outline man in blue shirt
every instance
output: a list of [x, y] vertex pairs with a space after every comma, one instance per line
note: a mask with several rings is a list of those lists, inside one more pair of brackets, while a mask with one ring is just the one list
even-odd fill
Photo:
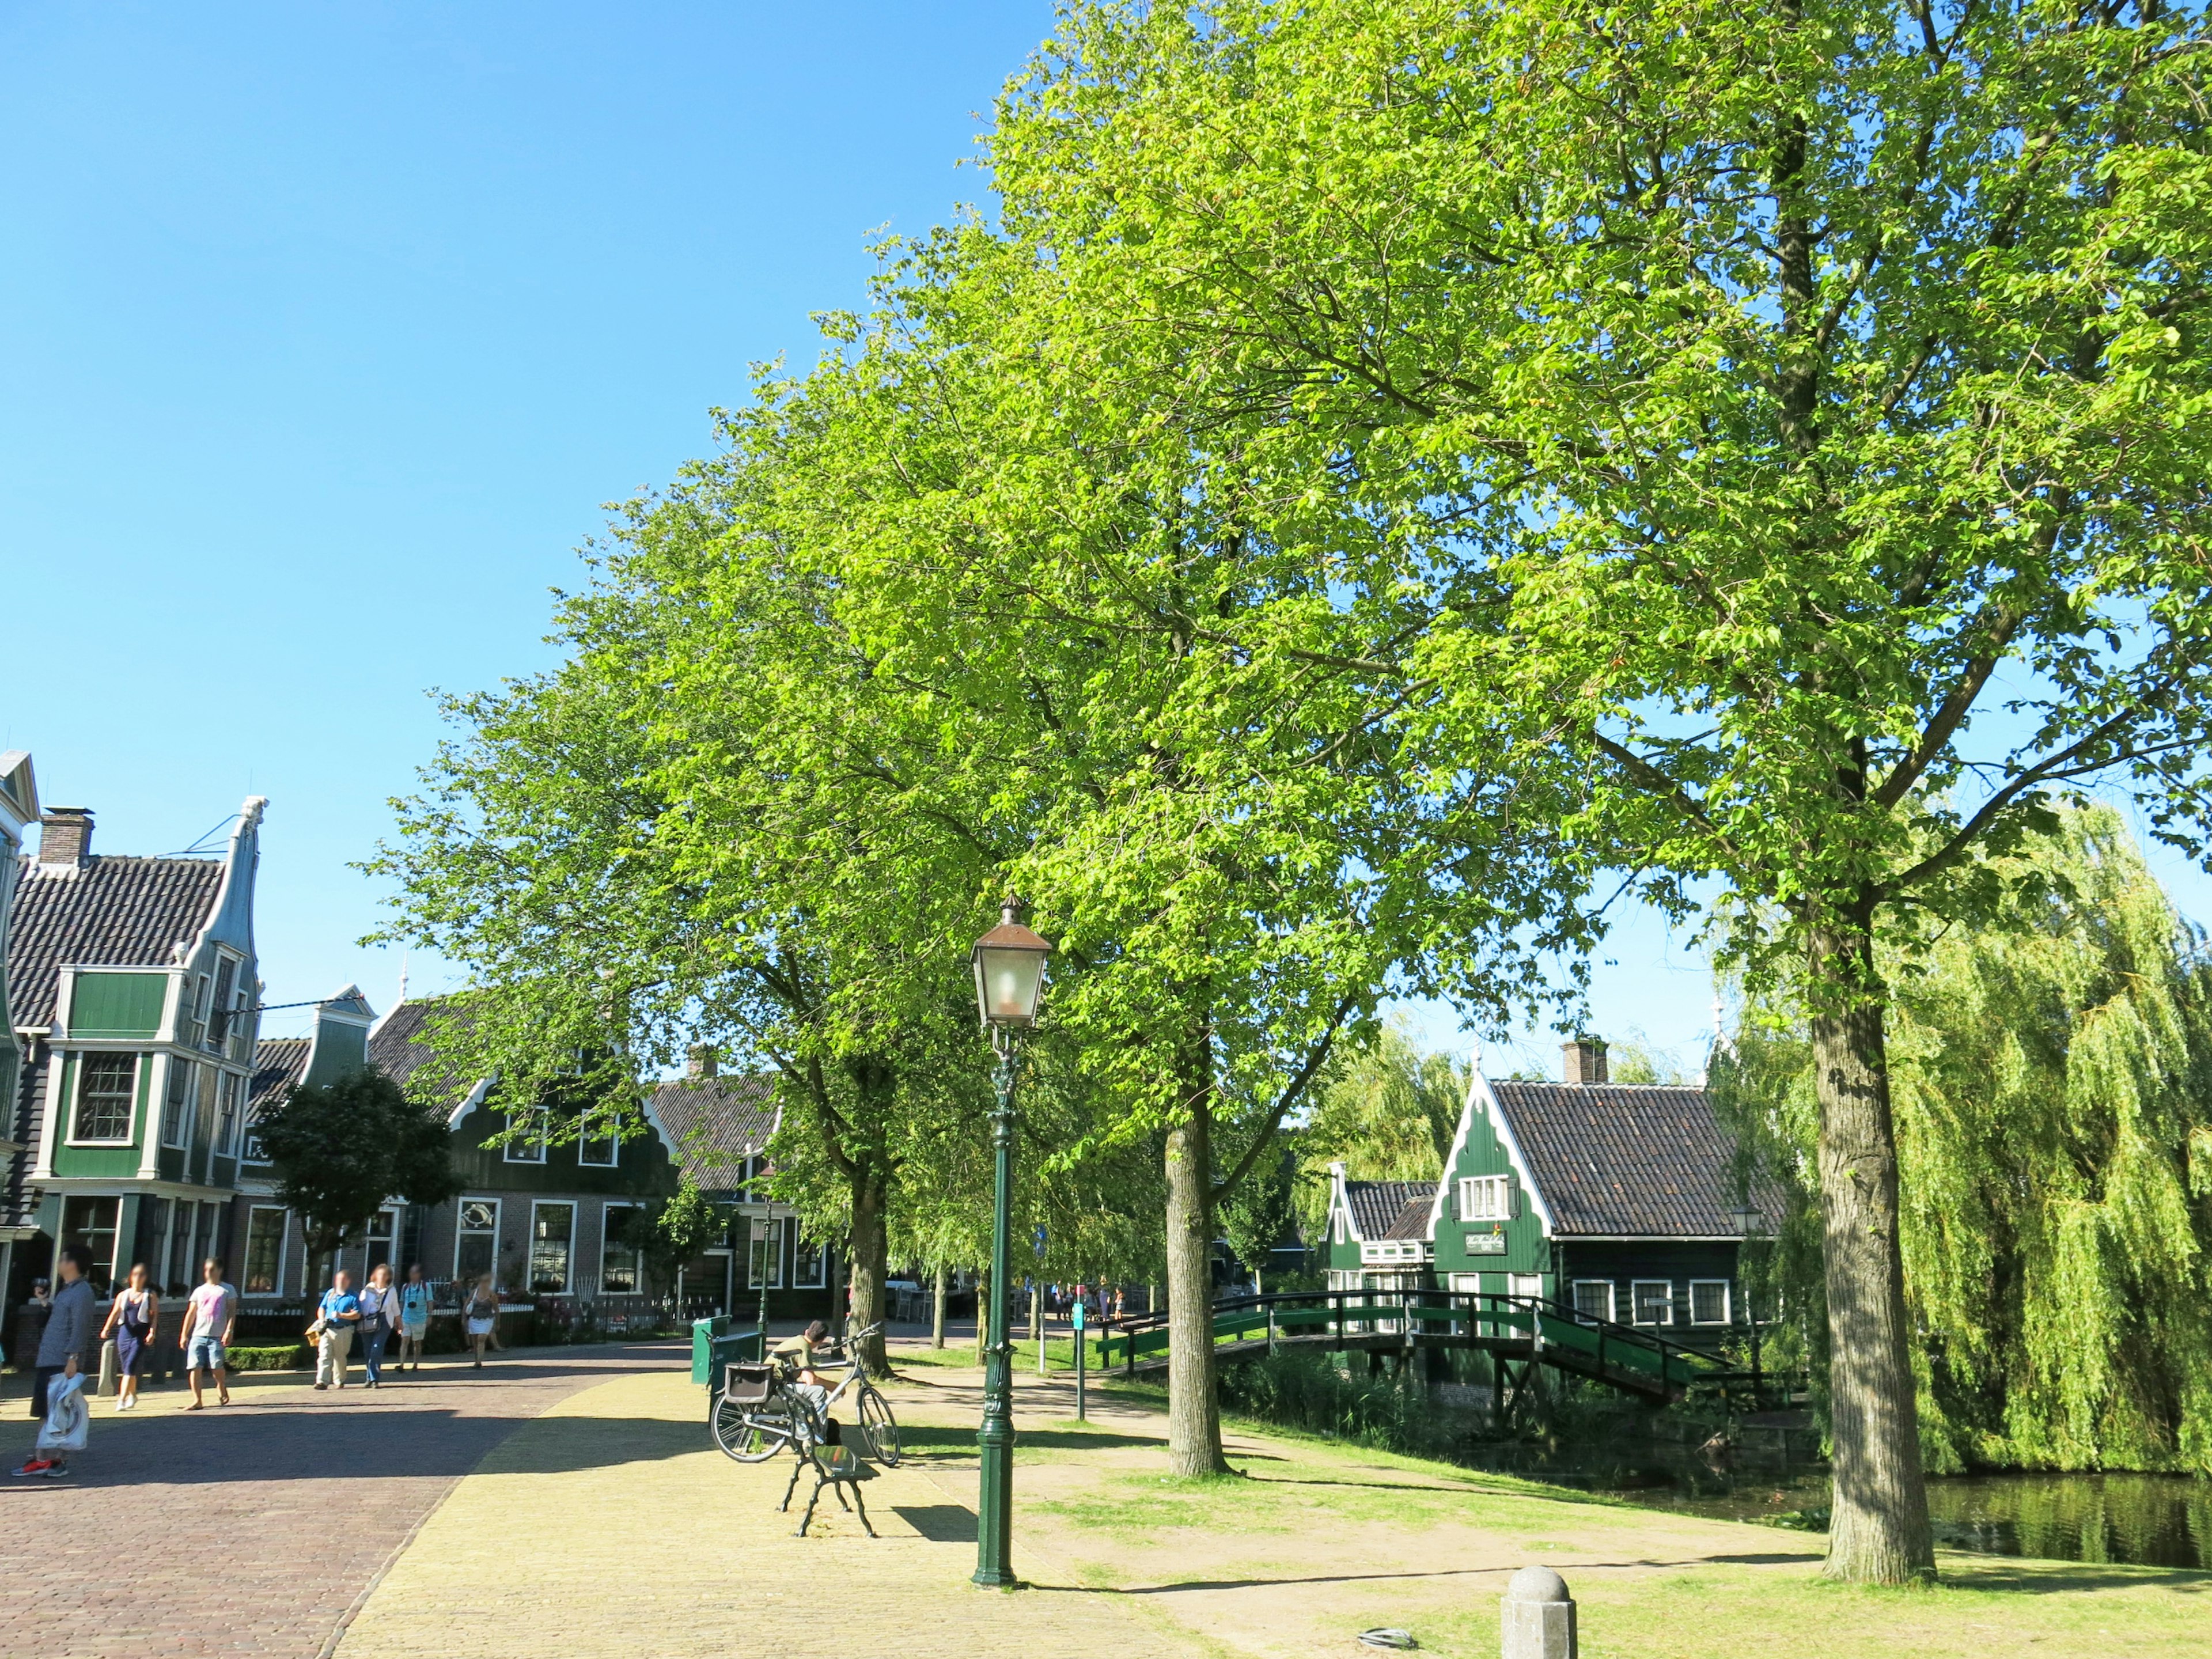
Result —
[[362, 1316], [349, 1273], [342, 1268], [334, 1273], [331, 1286], [323, 1296], [318, 1309], [319, 1350], [315, 1388], [319, 1390], [334, 1386], [342, 1389], [345, 1385], [347, 1358]]

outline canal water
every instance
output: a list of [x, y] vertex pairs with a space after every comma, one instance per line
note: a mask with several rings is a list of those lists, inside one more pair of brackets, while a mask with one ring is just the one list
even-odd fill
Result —
[[[1930, 1479], [1929, 1488], [1931, 1517], [1939, 1545], [1981, 1553], [2098, 1563], [2212, 1569], [2212, 1481], [2185, 1477], [2124, 1474], [2022, 1474]], [[1643, 1506], [1824, 1531], [1831, 1494], [1826, 1474], [1801, 1471], [1786, 1476], [1656, 1467], [1637, 1471], [1627, 1483], [1589, 1482], [1588, 1488]]]

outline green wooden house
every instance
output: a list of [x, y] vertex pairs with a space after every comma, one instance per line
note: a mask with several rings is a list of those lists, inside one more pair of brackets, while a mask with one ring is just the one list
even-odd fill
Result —
[[1334, 1166], [1326, 1259], [1331, 1289], [1419, 1287], [1538, 1297], [1591, 1318], [1642, 1327], [1685, 1346], [1717, 1346], [1747, 1316], [1738, 1261], [1743, 1240], [1733, 1146], [1701, 1086], [1611, 1084], [1603, 1043], [1584, 1037], [1564, 1045], [1561, 1081], [1491, 1081], [1477, 1067], [1438, 1182], [1354, 1181]]
[[6, 943], [9, 1012], [17, 1074], [9, 1139], [23, 1150], [12, 1155], [3, 1220], [11, 1237], [9, 1295], [16, 1299], [64, 1243], [86, 1249], [102, 1285], [136, 1260], [148, 1262], [159, 1283], [180, 1287], [196, 1279], [198, 1257], [222, 1250], [237, 1173], [261, 994], [253, 932], [253, 901], [264, 799], [246, 800], [221, 856], [146, 858], [94, 853], [91, 811], [54, 806], [42, 813], [38, 853], [20, 861]]

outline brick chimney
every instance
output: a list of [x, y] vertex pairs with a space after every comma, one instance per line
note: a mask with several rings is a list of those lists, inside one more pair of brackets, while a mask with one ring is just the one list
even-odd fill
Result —
[[708, 1045], [695, 1045], [690, 1048], [687, 1060], [687, 1077], [694, 1079], [714, 1079], [718, 1075], [718, 1057], [715, 1048]]
[[49, 809], [40, 819], [41, 833], [37, 863], [41, 866], [81, 868], [89, 858], [94, 813], [88, 808], [58, 806]]
[[1563, 1082], [1571, 1085], [1601, 1085], [1607, 1082], [1607, 1046], [1603, 1041], [1587, 1036], [1580, 1036], [1563, 1044], [1561, 1050]]

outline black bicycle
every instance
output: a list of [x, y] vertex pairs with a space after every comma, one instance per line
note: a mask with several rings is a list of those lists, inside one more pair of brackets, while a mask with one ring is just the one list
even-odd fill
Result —
[[727, 1366], [724, 1387], [714, 1401], [710, 1425], [716, 1445], [732, 1459], [747, 1464], [768, 1461], [787, 1448], [803, 1461], [816, 1446], [829, 1443], [830, 1409], [849, 1394], [853, 1396], [864, 1449], [871, 1459], [887, 1467], [897, 1467], [901, 1454], [898, 1428], [890, 1403], [864, 1372], [859, 1343], [882, 1329], [879, 1324], [853, 1334], [846, 1344], [846, 1375], [832, 1390], [797, 1383], [797, 1368], [789, 1359], [775, 1357], [760, 1363], [738, 1362]]

